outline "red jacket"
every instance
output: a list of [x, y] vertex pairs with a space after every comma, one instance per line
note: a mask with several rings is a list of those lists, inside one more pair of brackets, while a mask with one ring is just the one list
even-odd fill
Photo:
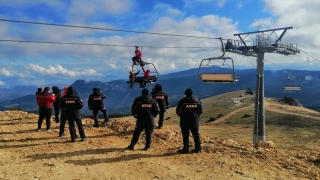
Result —
[[55, 102], [55, 98], [52, 94], [51, 96], [48, 91], [44, 91], [43, 93], [37, 95], [37, 100], [39, 108], [40, 107], [50, 107], [48, 108], [52, 107], [52, 103]]
[[135, 53], [136, 57], [140, 59], [141, 61], [142, 57], [142, 52], [139, 50], [135, 50]]
[[145, 71], [143, 66], [142, 69], [144, 73], [144, 78], [149, 78], [150, 76], [150, 70]]

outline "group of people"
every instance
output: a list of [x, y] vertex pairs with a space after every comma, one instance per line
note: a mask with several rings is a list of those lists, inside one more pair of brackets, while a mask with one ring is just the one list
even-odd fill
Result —
[[[154, 128], [154, 118], [159, 114], [158, 128], [161, 129], [163, 125], [164, 115], [168, 106], [168, 95], [162, 91], [162, 84], [156, 84], [153, 90], [149, 96], [149, 91], [146, 87], [142, 91], [142, 95], [136, 98], [133, 103], [131, 108], [132, 114], [137, 120], [136, 125], [131, 142], [127, 148], [130, 150], [134, 150], [134, 146], [138, 141], [141, 133], [144, 129], [146, 135], [145, 146], [142, 150], [149, 150], [151, 146], [151, 141]], [[180, 125], [183, 141], [183, 148], [177, 152], [185, 154], [189, 153], [189, 132], [191, 132], [194, 139], [194, 152], [198, 153], [201, 152], [201, 143], [199, 131], [199, 125], [200, 115], [203, 111], [202, 104], [199, 98], [193, 95], [193, 90], [189, 88], [185, 90], [185, 97], [180, 100], [176, 108], [176, 113], [180, 118]]]
[[[39, 108], [39, 115], [37, 131], [40, 131], [43, 120], [46, 119], [46, 130], [51, 132], [50, 123], [52, 112], [52, 105], [55, 112], [54, 111], [55, 122], [60, 124], [59, 138], [65, 136], [64, 131], [66, 121], [68, 121], [71, 140], [74, 143], [78, 137], [75, 128], [76, 123], [82, 142], [87, 140], [82, 123], [80, 111], [84, 105], [75, 88], [71, 86], [64, 87], [62, 94], [57, 86], [52, 86], [52, 94], [49, 87], [39, 88], [36, 93], [36, 97]], [[160, 129], [163, 127], [164, 119], [164, 115], [169, 106], [169, 99], [167, 94], [163, 90], [161, 84], [156, 84], [150, 94], [147, 88], [142, 89], [141, 95], [135, 98], [131, 108], [132, 115], [136, 118], [136, 124], [131, 141], [127, 149], [133, 150], [135, 145], [138, 141], [143, 130], [145, 131], [146, 139], [144, 150], [148, 150], [151, 148], [152, 136], [155, 125], [154, 117], [159, 116], [159, 119], [157, 128]], [[192, 89], [189, 88], [185, 90], [185, 97], [180, 100], [176, 108], [176, 113], [180, 118], [180, 126], [183, 139], [183, 148], [177, 152], [182, 153], [189, 153], [189, 132], [191, 132], [194, 139], [195, 152], [201, 152], [201, 143], [199, 131], [199, 118], [203, 111], [201, 102], [193, 93]], [[99, 119], [98, 114], [100, 110], [103, 114], [105, 123], [109, 122], [108, 114], [103, 102], [106, 97], [99, 88], [93, 88], [93, 93], [88, 97], [88, 109], [93, 111], [94, 119], [94, 127], [99, 127]], [[59, 112], [61, 109], [61, 114], [59, 119]]]
[[[145, 88], [147, 82], [150, 77], [150, 75], [151, 71], [149, 69], [145, 70], [144, 67], [145, 63], [146, 64], [142, 59], [142, 53], [139, 49], [139, 47], [137, 44], [135, 47], [135, 55], [136, 56], [132, 57], [133, 65], [140, 65], [142, 68], [143, 74], [144, 72], [143, 78], [142, 78], [139, 80], [140, 88]], [[130, 84], [130, 88], [132, 88], [132, 87], [135, 82], [136, 78], [135, 77], [140, 73], [140, 69], [138, 72], [129, 71], [129, 79], [128, 83]]]
[[[65, 136], [64, 132], [66, 120], [69, 124], [69, 130], [72, 142], [75, 142], [78, 137], [75, 128], [76, 123], [82, 142], [87, 140], [83, 127], [81, 119], [80, 111], [83, 107], [83, 103], [75, 88], [71, 86], [65, 86], [62, 94], [57, 86], [52, 86], [52, 94], [49, 87], [39, 88], [36, 93], [36, 97], [39, 108], [39, 115], [37, 131], [40, 131], [43, 120], [46, 119], [46, 130], [51, 132], [50, 121], [52, 114], [52, 105], [54, 108], [54, 112], [55, 122], [60, 124], [59, 138]], [[145, 131], [146, 139], [144, 150], [149, 150], [151, 146], [151, 140], [155, 125], [154, 118], [159, 115], [158, 128], [159, 129], [163, 128], [164, 119], [164, 115], [169, 106], [168, 96], [162, 89], [162, 85], [157, 83], [150, 94], [148, 88], [145, 88], [147, 79], [150, 77], [150, 70], [145, 70], [143, 65], [147, 64], [142, 61], [142, 54], [137, 45], [135, 46], [135, 55], [132, 59], [134, 65], [140, 65], [144, 74], [143, 78], [139, 81], [140, 85], [140, 88], [143, 88], [141, 95], [135, 98], [131, 108], [132, 115], [136, 118], [136, 125], [131, 142], [127, 148], [128, 149], [133, 150], [135, 145], [138, 141], [143, 130]], [[199, 118], [203, 111], [201, 101], [193, 95], [193, 90], [189, 88], [185, 90], [185, 97], [180, 100], [176, 108], [176, 113], [180, 118], [180, 126], [183, 139], [183, 148], [177, 152], [182, 153], [189, 153], [189, 132], [191, 132], [194, 139], [195, 152], [201, 152], [201, 143], [199, 131]], [[93, 92], [88, 99], [88, 109], [93, 112], [94, 127], [99, 127], [99, 110], [103, 113], [105, 125], [109, 122], [108, 112], [104, 105], [103, 101], [106, 97], [99, 88], [93, 88]], [[135, 77], [139, 74], [140, 70], [136, 73], [129, 71], [130, 89], [135, 82]], [[61, 109], [61, 114], [59, 119], [59, 112]]]
[[[62, 94], [60, 89], [56, 86], [52, 86], [52, 93], [50, 93], [50, 87], [38, 88], [36, 95], [37, 103], [39, 107], [39, 115], [37, 131], [41, 131], [41, 127], [44, 119], [46, 119], [46, 131], [51, 131], [50, 124], [51, 126], [52, 106], [55, 114], [55, 122], [60, 124], [59, 138], [65, 136], [64, 132], [66, 121], [68, 121], [69, 126], [69, 130], [72, 142], [75, 142], [78, 137], [75, 128], [75, 124], [77, 125], [81, 141], [86, 141], [86, 136], [83, 127], [81, 117], [81, 110], [83, 106], [83, 103], [77, 92], [75, 88], [71, 86], [65, 86]], [[106, 97], [99, 88], [93, 88], [93, 94], [89, 95], [88, 104], [89, 109], [93, 111], [94, 121], [94, 126], [99, 128], [98, 115], [99, 111], [102, 111], [106, 124], [109, 120], [108, 113], [104, 106], [103, 101]], [[59, 118], [59, 112], [61, 109], [61, 114]]]

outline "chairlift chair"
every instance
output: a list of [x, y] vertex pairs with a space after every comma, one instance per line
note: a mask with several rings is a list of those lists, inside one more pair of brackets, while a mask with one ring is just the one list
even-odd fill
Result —
[[286, 78], [288, 79], [284, 80], [284, 84], [283, 89], [285, 91], [295, 91], [302, 90], [302, 81], [300, 79], [292, 78]]
[[[200, 78], [203, 82], [214, 83], [233, 83], [237, 82], [240, 78], [235, 76], [234, 65], [233, 59], [229, 57], [213, 57], [211, 58], [203, 59], [200, 64], [199, 68], [198, 69], [198, 74]], [[204, 66], [205, 67], [210, 66], [210, 62], [214, 60], [224, 60], [223, 63], [218, 67], [223, 67], [227, 65], [230, 68], [227, 68], [229, 72], [225, 73], [226, 72], [221, 72], [203, 73], [202, 71]], [[230, 60], [232, 64], [231, 66], [224, 63], [228, 60]]]
[[[145, 70], [149, 69], [151, 71], [150, 73], [150, 77], [148, 78], [144, 78], [143, 73], [142, 71], [142, 73], [140, 72], [135, 78], [133, 83], [136, 84], [140, 84], [138, 83], [145, 81], [143, 82], [150, 83], [155, 83], [157, 80], [159, 76], [159, 74], [154, 64], [152, 63], [144, 62], [144, 66], [142, 66], [146, 69]], [[135, 70], [137, 67], [135, 65], [132, 65], [132, 72], [136, 72], [139, 70]], [[152, 65], [150, 67], [152, 67], [151, 70], [148, 65]], [[127, 81], [128, 84], [130, 84], [130, 81]], [[145, 67], [148, 66], [147, 68]]]

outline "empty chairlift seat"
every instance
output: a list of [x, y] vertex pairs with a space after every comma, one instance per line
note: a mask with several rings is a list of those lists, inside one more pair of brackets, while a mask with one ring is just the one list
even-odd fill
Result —
[[232, 75], [234, 74], [219, 74], [213, 73], [215, 74], [200, 74], [200, 77], [202, 81], [207, 82], [228, 82], [232, 83], [238, 80], [238, 77], [237, 79]]
[[[198, 74], [200, 78], [203, 82], [218, 83], [234, 83], [238, 81], [240, 79], [237, 77], [235, 77], [233, 59], [229, 57], [212, 57], [214, 58], [210, 58], [202, 60], [199, 67], [198, 72]], [[211, 61], [221, 61], [223, 62], [219, 65], [213, 65], [209, 66]], [[226, 65], [226, 61], [231, 61], [231, 66], [227, 64]], [[213, 72], [207, 73], [209, 72], [207, 71], [215, 71]], [[224, 68], [227, 66], [229, 68]], [[207, 72], [202, 72], [205, 70]]]
[[295, 91], [302, 90], [302, 86], [285, 86], [282, 88], [286, 91]]

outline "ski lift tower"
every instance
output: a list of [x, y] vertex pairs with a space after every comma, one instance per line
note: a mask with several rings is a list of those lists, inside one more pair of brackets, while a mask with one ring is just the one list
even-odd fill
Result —
[[[294, 55], [301, 52], [297, 47], [297, 44], [291, 43], [287, 43], [281, 42], [282, 37], [283, 37], [287, 30], [292, 29], [292, 27], [285, 27], [283, 28], [271, 29], [244, 33], [234, 34], [234, 36], [238, 36], [240, 40], [233, 40], [231, 47], [225, 47], [225, 52], [230, 52], [239, 54], [249, 56], [257, 57], [257, 67], [255, 105], [254, 117], [253, 140], [254, 145], [259, 141], [265, 141], [265, 118], [264, 95], [264, 53], [277, 53], [285, 55]], [[275, 31], [282, 31], [281, 35], [278, 37]], [[272, 41], [270, 36], [274, 34], [276, 38]], [[255, 40], [250, 36], [255, 34]], [[248, 37], [252, 40], [244, 40]]]

